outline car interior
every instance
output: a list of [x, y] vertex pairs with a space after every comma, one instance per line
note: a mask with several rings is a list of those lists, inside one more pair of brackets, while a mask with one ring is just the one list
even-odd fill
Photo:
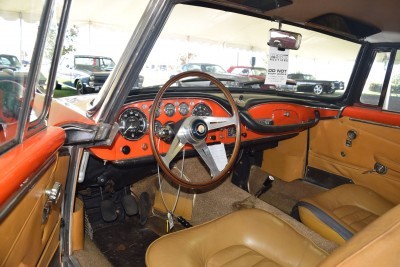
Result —
[[[39, 28], [36, 48], [40, 53], [32, 59], [27, 82], [15, 91], [15, 82], [0, 79], [0, 167], [6, 171], [0, 182], [0, 236], [0, 266], [364, 266], [400, 266], [400, 216], [400, 94], [400, 21], [396, 11], [400, 6], [396, 0], [368, 1], [263, 0], [147, 1], [115, 1], [108, 11], [100, 11], [95, 2], [47, 0], [43, 7]], [[122, 30], [130, 22], [129, 37], [119, 59], [99, 92], [55, 98], [56, 72], [68, 20], [72, 23], [82, 22], [83, 10], [91, 10], [89, 26]], [[181, 65], [199, 62], [210, 64], [261, 67], [266, 69], [266, 76], [261, 79], [219, 77], [197, 69], [179, 72]], [[319, 93], [285, 88], [288, 73], [314, 74], [320, 80], [343, 83], [345, 89]], [[47, 89], [35, 90], [35, 78], [45, 72]], [[50, 43], [45, 31], [57, 24], [58, 37]], [[115, 15], [131, 7], [133, 18]], [[54, 52], [46, 59], [46, 44], [54, 44]], [[106, 28], [104, 20], [108, 15], [116, 17]], [[143, 82], [139, 89], [133, 85], [140, 76]], [[278, 84], [280, 89], [265, 88], [265, 84]], [[17, 4], [7, 0], [7, 8]], [[0, 8], [0, 17], [7, 13]]]

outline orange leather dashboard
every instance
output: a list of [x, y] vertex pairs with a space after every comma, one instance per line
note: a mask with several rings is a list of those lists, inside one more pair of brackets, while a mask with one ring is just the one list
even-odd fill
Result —
[[360, 107], [346, 107], [344, 110], [342, 115], [347, 117], [354, 118], [368, 122], [380, 123], [380, 124], [396, 126], [400, 126], [400, 117], [398, 113], [388, 112], [387, 112], [380, 110], [366, 108]]
[[[150, 144], [148, 121], [150, 116], [150, 109], [152, 105], [153, 101], [140, 101], [132, 103], [126, 104], [120, 112], [120, 116], [127, 110], [133, 108], [144, 114], [147, 125], [144, 128], [143, 134], [136, 140], [127, 140], [119, 131], [112, 146], [108, 147], [96, 147], [90, 148], [91, 153], [104, 160], [115, 161], [121, 161], [152, 156]], [[270, 103], [257, 104], [247, 110], [253, 120], [263, 123], [270, 123], [276, 126], [299, 124], [315, 119], [315, 112], [316, 108], [295, 104], [274, 102]], [[221, 105], [212, 99], [200, 98], [171, 98], [163, 100], [160, 106], [160, 114], [156, 119], [163, 125], [170, 123], [175, 123], [184, 118], [191, 116], [193, 111], [198, 104], [208, 105], [212, 112], [212, 116], [225, 117], [230, 117], [229, 112]], [[279, 133], [259, 133], [251, 130], [241, 123], [241, 142], [252, 141], [285, 135], [289, 133], [296, 133], [296, 131]], [[222, 129], [210, 131], [205, 142], [210, 143], [224, 143], [225, 145], [234, 143], [234, 134], [232, 138], [230, 126]], [[340, 110], [328, 109], [319, 109], [321, 119], [326, 118], [336, 117]], [[160, 141], [159, 150], [162, 153], [166, 153], [169, 147], [164, 141]], [[179, 110], [182, 103], [187, 104], [188, 109], [188, 113], [183, 115]], [[167, 116], [165, 108], [168, 104], [170, 116]], [[187, 145], [186, 150], [193, 148]]]

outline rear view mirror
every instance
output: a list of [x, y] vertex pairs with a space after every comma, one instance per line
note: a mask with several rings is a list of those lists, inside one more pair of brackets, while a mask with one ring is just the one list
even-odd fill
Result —
[[270, 38], [268, 44], [270, 46], [275, 47], [279, 49], [290, 49], [297, 50], [300, 46], [301, 41], [302, 37], [301, 34], [293, 32], [276, 29], [271, 28], [273, 29], [270, 29]]

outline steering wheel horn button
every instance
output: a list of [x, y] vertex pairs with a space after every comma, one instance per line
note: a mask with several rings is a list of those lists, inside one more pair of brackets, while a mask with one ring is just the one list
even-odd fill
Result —
[[193, 121], [191, 125], [191, 134], [194, 139], [198, 140], [202, 140], [207, 136], [208, 130], [207, 124], [202, 120], [201, 119], [197, 119]]

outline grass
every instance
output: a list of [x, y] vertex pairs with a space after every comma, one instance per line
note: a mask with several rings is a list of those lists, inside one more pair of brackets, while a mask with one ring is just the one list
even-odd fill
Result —
[[77, 90], [68, 88], [66, 87], [62, 87], [62, 89], [58, 89], [54, 90], [54, 98], [58, 98], [70, 96], [78, 95], [78, 94]]

